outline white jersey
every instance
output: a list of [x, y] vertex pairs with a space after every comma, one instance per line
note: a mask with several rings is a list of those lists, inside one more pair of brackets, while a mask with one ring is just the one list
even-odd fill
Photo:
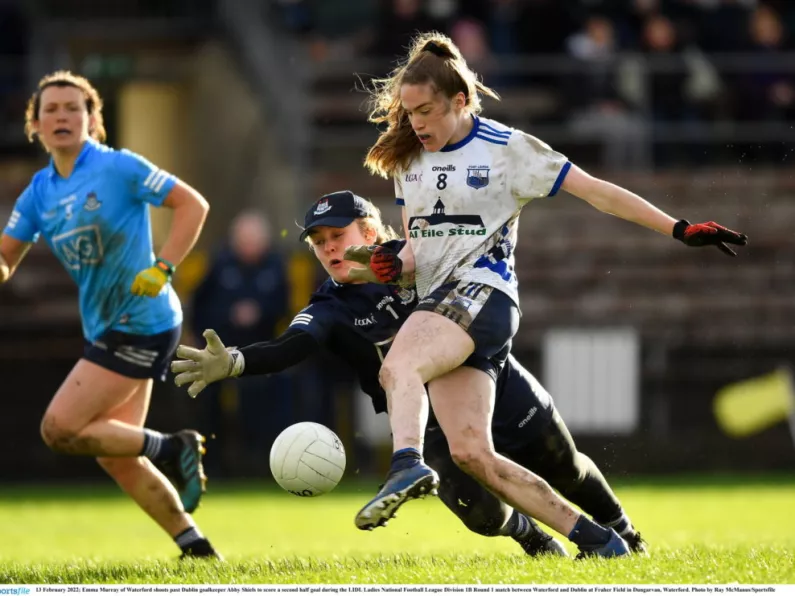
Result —
[[458, 281], [481, 283], [503, 291], [518, 305], [518, 286], [514, 268], [514, 252], [516, 247], [519, 212], [531, 199], [555, 195], [571, 165], [566, 158], [535, 137], [488, 119], [475, 117], [472, 131], [466, 138], [437, 152], [423, 151], [408, 169], [395, 177], [397, 203], [406, 208], [408, 225], [407, 233], [416, 261], [416, 286], [419, 297], [424, 298], [444, 283]]

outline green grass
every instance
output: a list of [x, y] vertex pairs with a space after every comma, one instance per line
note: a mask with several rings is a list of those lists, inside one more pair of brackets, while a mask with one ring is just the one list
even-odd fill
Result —
[[298, 498], [266, 486], [213, 486], [195, 517], [201, 527], [228, 559], [227, 564], [176, 563], [177, 549], [165, 535], [112, 486], [74, 487], [0, 488], [0, 584], [67, 583], [479, 583], [795, 583], [795, 481], [785, 477], [761, 479], [724, 477], [712, 479], [638, 481], [616, 488], [624, 506], [652, 545], [650, 558], [576, 561], [547, 558], [534, 561], [524, 556], [514, 542], [505, 538], [485, 538], [471, 534], [435, 499], [409, 503], [388, 528], [365, 533], [354, 529], [353, 516], [373, 487], [344, 486], [329, 495], [312, 499]]

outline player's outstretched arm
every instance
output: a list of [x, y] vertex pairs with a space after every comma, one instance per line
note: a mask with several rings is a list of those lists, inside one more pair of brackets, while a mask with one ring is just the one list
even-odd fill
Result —
[[576, 166], [572, 166], [562, 184], [562, 188], [573, 195], [584, 200], [599, 210], [673, 237], [689, 246], [717, 246], [721, 251], [730, 256], [737, 255], [727, 244], [743, 246], [747, 243], [746, 235], [733, 231], [714, 222], [691, 224], [685, 220], [676, 220], [637, 195], [619, 186], [591, 176]]
[[10, 279], [18, 266], [32, 245], [31, 243], [21, 241], [3, 234], [0, 238], [0, 283], [4, 283]]
[[188, 392], [191, 397], [196, 397], [207, 385], [231, 377], [245, 375], [268, 374], [280, 372], [303, 361], [319, 349], [320, 345], [311, 334], [294, 328], [288, 328], [285, 332], [273, 341], [256, 343], [239, 349], [226, 347], [214, 330], [208, 329], [202, 334], [208, 343], [203, 350], [183, 345], [178, 346], [176, 356], [181, 359], [173, 361], [171, 367], [172, 372], [178, 373], [174, 383], [178, 386], [189, 384]]
[[165, 285], [170, 281], [175, 269], [190, 252], [198, 239], [204, 224], [209, 208], [208, 203], [200, 193], [182, 181], [177, 181], [163, 202], [163, 206], [174, 210], [170, 230], [159, 256], [154, 265], [138, 273], [131, 287], [131, 292], [136, 295], [152, 297], [157, 296]]

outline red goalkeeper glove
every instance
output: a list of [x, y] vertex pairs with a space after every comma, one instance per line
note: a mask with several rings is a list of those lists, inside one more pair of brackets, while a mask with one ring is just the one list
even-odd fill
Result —
[[[364, 246], [349, 246], [345, 251], [344, 259], [356, 262], [367, 266], [379, 284], [397, 284], [402, 274], [403, 263], [399, 256], [397, 251], [389, 247], [378, 245]], [[352, 268], [352, 272], [357, 270]]]
[[673, 237], [692, 247], [697, 247], [713, 245], [729, 256], [736, 256], [735, 252], [727, 244], [742, 246], [747, 245], [747, 235], [733, 231], [712, 221], [704, 223], [691, 224], [686, 220], [680, 220], [673, 227]]

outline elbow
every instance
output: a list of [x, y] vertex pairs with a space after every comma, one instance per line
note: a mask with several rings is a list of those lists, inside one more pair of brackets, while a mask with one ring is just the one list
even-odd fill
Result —
[[191, 215], [187, 219], [196, 222], [198, 226], [202, 227], [206, 219], [210, 209], [209, 202], [201, 195], [197, 193], [192, 195], [191, 202], [187, 203]]
[[609, 190], [607, 183], [597, 178], [591, 178], [591, 179], [579, 196], [596, 209], [602, 212], [610, 213], [613, 207]]
[[202, 214], [206, 217], [210, 210], [210, 206], [208, 201], [201, 195], [197, 193], [197, 203], [200, 209]]
[[587, 199], [587, 201], [591, 206], [600, 211], [604, 213], [612, 213], [612, 207], [611, 203], [607, 197], [600, 195], [595, 194]]
[[199, 215], [203, 221], [207, 216], [210, 210], [210, 206], [208, 201], [200, 194], [197, 191], [192, 194], [192, 199], [190, 203], [193, 211]]
[[178, 183], [166, 198], [164, 206], [170, 208], [184, 216], [192, 216], [199, 217], [202, 221], [207, 215], [210, 208], [208, 201], [196, 190], [184, 183]]
[[0, 254], [0, 285], [6, 282], [10, 279], [12, 274], [12, 270], [6, 262]]

